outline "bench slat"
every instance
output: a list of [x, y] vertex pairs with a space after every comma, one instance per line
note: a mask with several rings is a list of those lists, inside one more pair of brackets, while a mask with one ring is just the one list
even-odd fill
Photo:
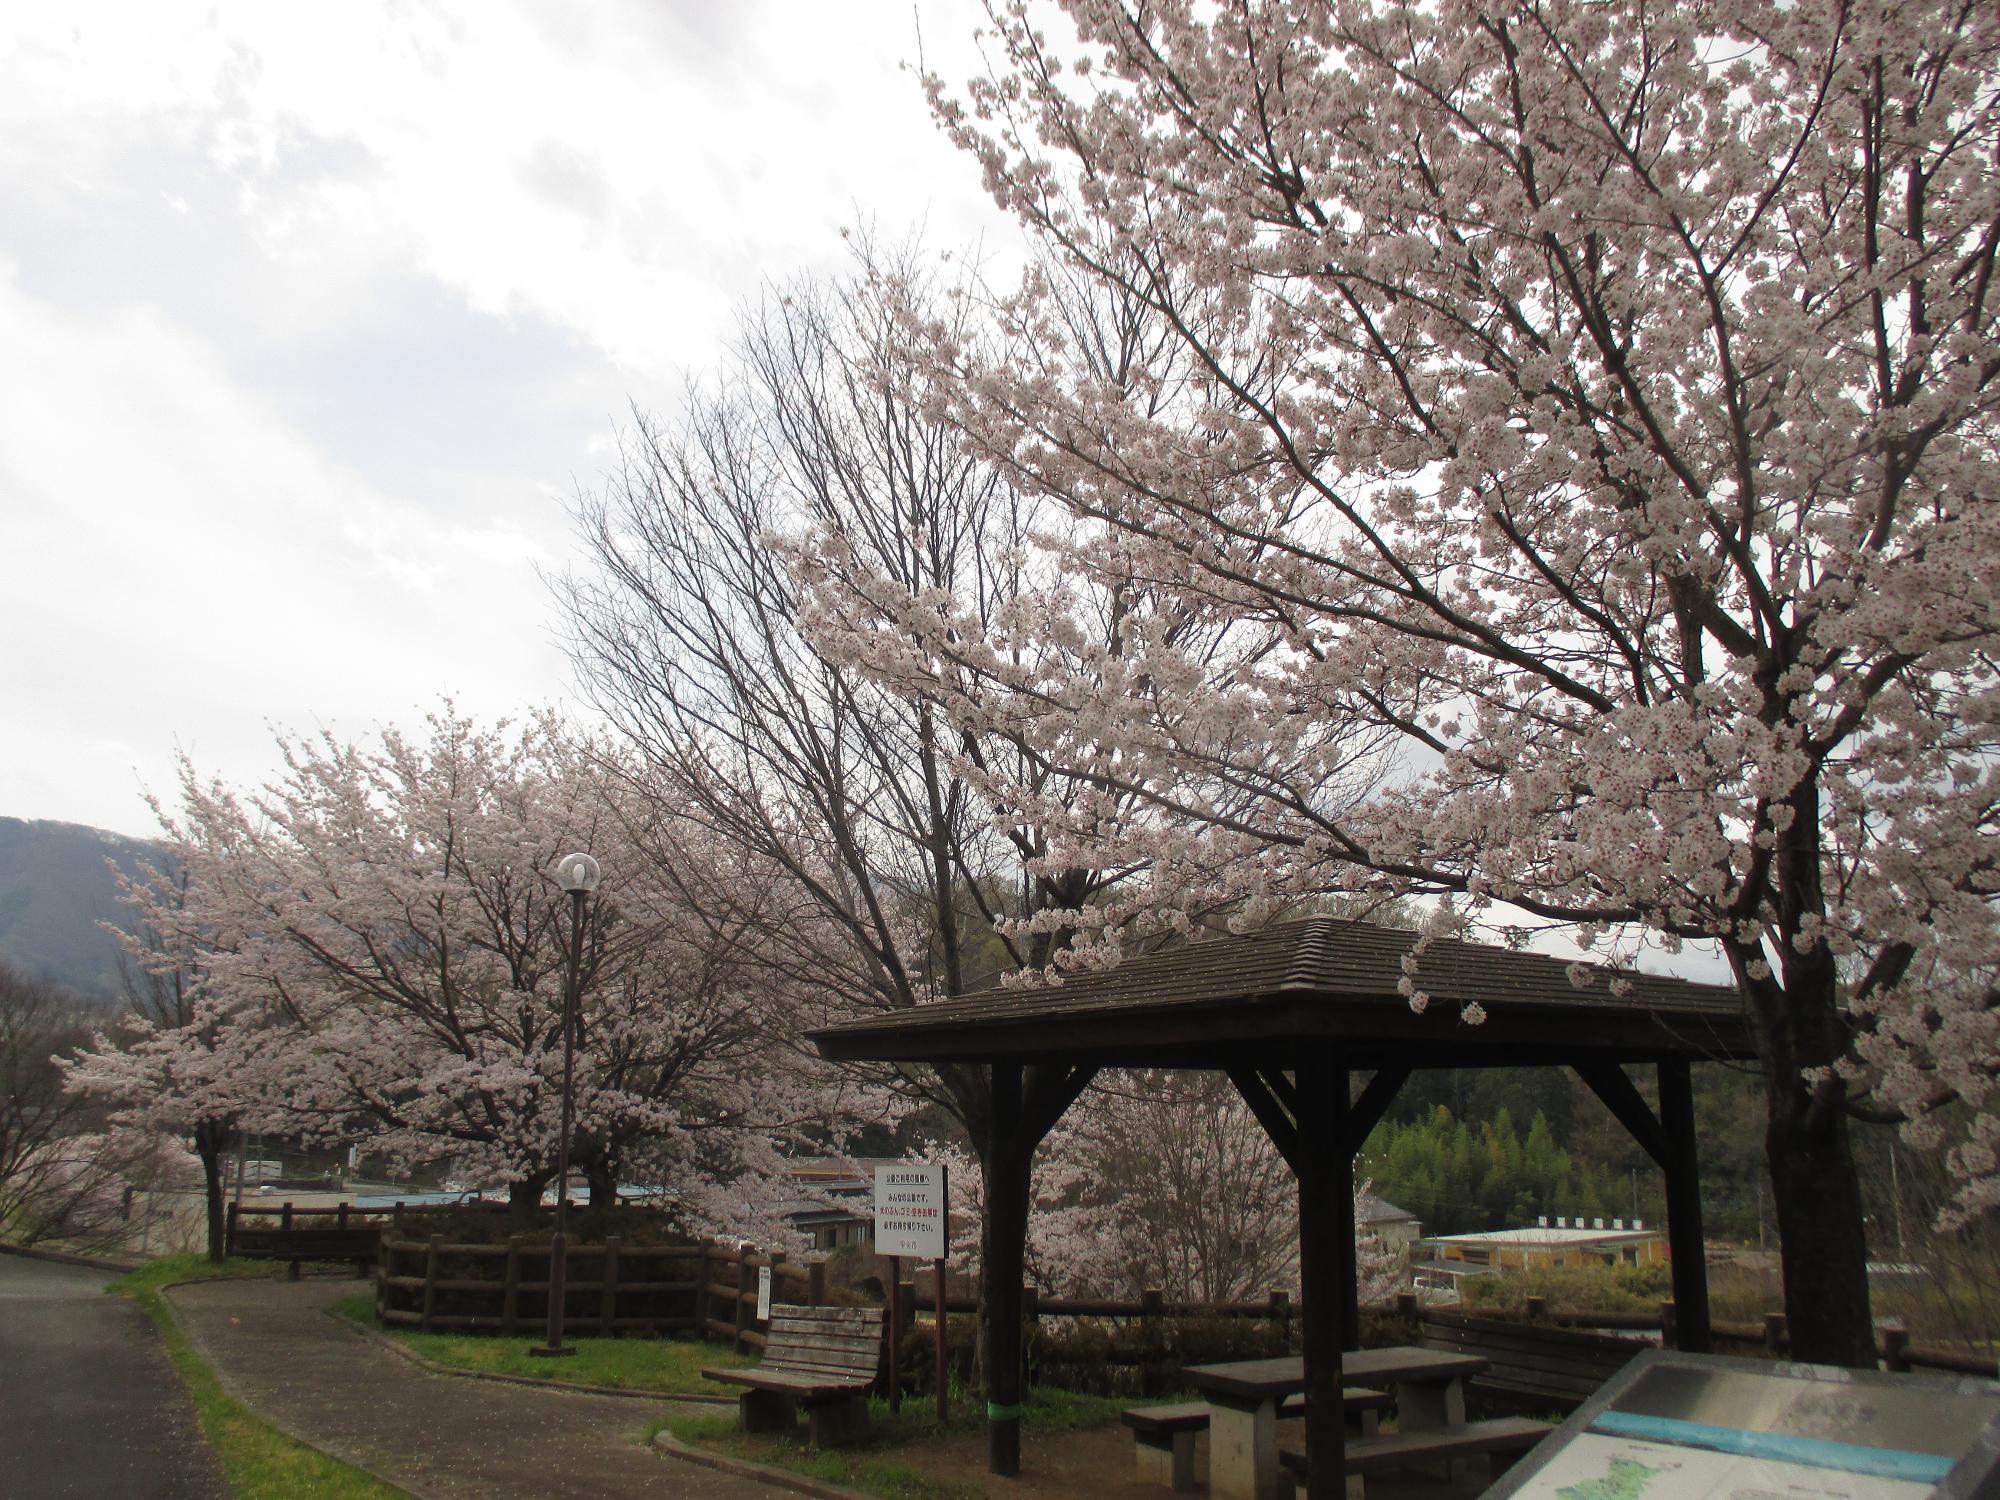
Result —
[[850, 1396], [864, 1391], [874, 1383], [882, 1356], [884, 1314], [880, 1308], [818, 1308], [780, 1304], [772, 1306], [765, 1351], [759, 1364], [750, 1369], [703, 1370], [705, 1378], [762, 1391], [799, 1396], [809, 1403], [816, 1397]]

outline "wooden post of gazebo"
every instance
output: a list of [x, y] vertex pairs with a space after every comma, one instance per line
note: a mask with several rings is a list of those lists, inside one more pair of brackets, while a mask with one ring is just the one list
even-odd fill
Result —
[[1683, 1057], [1659, 1061], [1657, 1068], [1660, 1122], [1667, 1146], [1662, 1166], [1665, 1183], [1671, 1275], [1676, 1317], [1677, 1349], [1706, 1354], [1713, 1350], [1690, 1065]]
[[1299, 1199], [1301, 1314], [1305, 1378], [1308, 1500], [1341, 1500], [1345, 1495], [1345, 1428], [1342, 1389], [1342, 1349], [1346, 1334], [1347, 1288], [1353, 1281], [1354, 1264], [1353, 1166], [1348, 1144], [1348, 1071], [1338, 1048], [1320, 1048], [1295, 1074], [1296, 1162]]

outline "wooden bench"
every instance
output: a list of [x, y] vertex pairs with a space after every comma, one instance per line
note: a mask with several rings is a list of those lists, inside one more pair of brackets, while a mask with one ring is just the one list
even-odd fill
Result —
[[[1195, 1439], [1209, 1428], [1211, 1408], [1205, 1400], [1128, 1409], [1121, 1413], [1121, 1422], [1134, 1432], [1136, 1470], [1141, 1481], [1159, 1483], [1178, 1491], [1195, 1490], [1194, 1451]], [[1390, 1402], [1385, 1392], [1356, 1387], [1343, 1390], [1345, 1408], [1351, 1427], [1357, 1427], [1363, 1436], [1373, 1436], [1378, 1430], [1378, 1412]], [[1293, 1394], [1280, 1403], [1279, 1417], [1301, 1417], [1306, 1409], [1303, 1394]]]
[[1421, 1341], [1426, 1348], [1477, 1355], [1489, 1361], [1488, 1369], [1472, 1380], [1472, 1393], [1490, 1398], [1486, 1408], [1572, 1412], [1649, 1346], [1643, 1342], [1536, 1323], [1476, 1317], [1443, 1309], [1425, 1311], [1421, 1326]]
[[[1470, 1422], [1456, 1426], [1369, 1437], [1347, 1443], [1345, 1452], [1350, 1496], [1358, 1492], [1354, 1480], [1396, 1469], [1442, 1461], [1448, 1463], [1478, 1456], [1501, 1460], [1494, 1468], [1502, 1468], [1534, 1447], [1552, 1428], [1550, 1424], [1523, 1418], [1507, 1417]], [[1307, 1474], [1307, 1455], [1302, 1451], [1287, 1449], [1280, 1452], [1281, 1473], [1293, 1486], [1289, 1500], [1294, 1500]]]
[[704, 1378], [746, 1387], [739, 1398], [740, 1421], [744, 1432], [792, 1431], [800, 1406], [807, 1412], [812, 1446], [834, 1446], [859, 1439], [868, 1432], [867, 1394], [877, 1379], [882, 1364], [884, 1319], [882, 1308], [830, 1308], [778, 1304], [772, 1307], [767, 1345], [759, 1365], [751, 1369], [703, 1370]]

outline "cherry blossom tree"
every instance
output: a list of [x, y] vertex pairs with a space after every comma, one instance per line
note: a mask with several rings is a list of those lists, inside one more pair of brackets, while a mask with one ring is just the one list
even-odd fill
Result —
[[[1069, 923], [1047, 918], [1096, 904], [1129, 870], [1051, 858], [1041, 829], [986, 793], [999, 782], [1089, 822], [1103, 794], [1058, 772], [1006, 726], [953, 724], [931, 695], [878, 681], [845, 649], [821, 649], [803, 631], [808, 606], [787, 562], [813, 536], [832, 544], [856, 571], [891, 579], [899, 592], [966, 600], [976, 615], [996, 617], [1027, 591], [1029, 507], [992, 470], [968, 459], [955, 434], [925, 416], [899, 368], [896, 316], [866, 278], [787, 287], [746, 314], [733, 361], [712, 389], [694, 391], [672, 422], [637, 421], [620, 474], [577, 507], [593, 570], [561, 581], [581, 677], [642, 762], [641, 787], [780, 877], [780, 899], [758, 918], [769, 961], [823, 997], [824, 1020], [891, 1011], [978, 988], [1015, 969], [1045, 965], [1068, 942]], [[1027, 1069], [1025, 1126], [997, 1118], [987, 1068], [945, 1066], [901, 1071], [891, 1081], [964, 1125], [992, 1202], [1017, 1219], [1028, 1211], [1028, 1158], [1083, 1079], [1058, 1069]], [[1074, 633], [1058, 648], [1073, 659], [1115, 648], [1121, 603], [1101, 591], [1077, 602]], [[946, 318], [956, 304], [945, 288], [904, 275], [898, 284]], [[1005, 1247], [1006, 1222], [989, 1213], [979, 1221]]]
[[[776, 1170], [769, 1135], [842, 1118], [843, 1101], [766, 1037], [778, 1003], [744, 926], [689, 911], [641, 852], [655, 808], [628, 815], [607, 752], [585, 753], [546, 715], [519, 727], [480, 727], [446, 705], [418, 738], [386, 730], [375, 743], [281, 740], [287, 775], [247, 799], [184, 768], [180, 804], [165, 826], [186, 894], [177, 909], [151, 908], [148, 921], [201, 948], [202, 992], [238, 1018], [205, 1048], [191, 1026], [151, 1029], [101, 1069], [172, 1078], [192, 1067], [191, 1104], [212, 1068], [295, 1131], [372, 1139], [375, 1148], [411, 1160], [447, 1160], [476, 1180], [507, 1183], [518, 1211], [530, 1210], [554, 1176], [570, 902], [552, 881], [556, 859], [575, 848], [595, 852], [612, 875], [586, 910], [582, 934], [575, 1155], [600, 1197], [636, 1167], [663, 1181], [699, 1158], [701, 1183], [735, 1178], [737, 1201]], [[720, 887], [747, 877], [712, 840], [681, 836], [679, 883]], [[685, 1181], [681, 1201], [702, 1227], [728, 1228], [727, 1201]], [[755, 912], [755, 893], [735, 890], [736, 910]]]
[[[1037, 1153], [1032, 1178], [1025, 1265], [1027, 1281], [1050, 1295], [1136, 1298], [1154, 1288], [1176, 1302], [1213, 1303], [1255, 1299], [1275, 1290], [1298, 1294], [1298, 1198], [1292, 1174], [1262, 1128], [1222, 1076], [1147, 1070], [1104, 1075], [1050, 1132]], [[977, 1165], [953, 1145], [930, 1146], [921, 1154], [949, 1166], [955, 1236], [951, 1246], [953, 1266], [968, 1272], [977, 1266], [985, 1201]], [[1401, 1285], [1402, 1258], [1368, 1227], [1375, 1208], [1370, 1182], [1358, 1182], [1354, 1198], [1359, 1299], [1364, 1304], [1387, 1302]]]
[[185, 917], [186, 872], [147, 863], [134, 875], [119, 874], [121, 894], [137, 918], [130, 928], [108, 928], [120, 946], [120, 969], [128, 1010], [120, 1025], [98, 1035], [67, 1064], [66, 1087], [112, 1110], [114, 1119], [126, 1129], [172, 1135], [185, 1143], [199, 1162], [204, 1191], [206, 1254], [216, 1264], [224, 1259], [226, 1235], [222, 1156], [244, 1115], [259, 1109], [258, 1083], [282, 1075], [285, 1022], [257, 1005], [247, 1011], [204, 987], [203, 949]]
[[[1051, 543], [1067, 576], [1096, 579], [1103, 556], [1229, 625], [1237, 650], [1218, 662], [1137, 633], [1115, 672], [1059, 681], [1018, 671], [1016, 647], [919, 595], [877, 602], [901, 672], [913, 650], [981, 675], [1041, 757], [1146, 809], [1204, 810], [1167, 790], [1218, 777], [1259, 791], [1256, 813], [1213, 820], [1205, 855], [1177, 834], [1165, 877], [1266, 891], [1388, 886], [1439, 900], [1440, 923], [1494, 911], [1571, 924], [1586, 943], [1623, 930], [1719, 948], [1735, 977], [1767, 1070], [1767, 1146], [1798, 1357], [1859, 1365], [1874, 1360], [1849, 1118], [1896, 1119], [1918, 1141], [1969, 1115], [1956, 1155], [1966, 1213], [2000, 1201], [1996, 990], [1996, 527], [1994, 272], [2000, 245], [2000, 11], [1961, 0], [1570, 0], [1195, 4], [1066, 0], [1059, 17], [1023, 3], [992, 9], [993, 74], [957, 95], [933, 80], [937, 116], [1051, 257], [1153, 310], [1199, 377], [1149, 404], [1145, 369], [1107, 383], [1051, 315], [1046, 277], [995, 300], [999, 347], [913, 306], [929, 408], [1023, 490], [1062, 500], [1079, 525]], [[1313, 795], [1308, 738], [1322, 725], [1370, 725], [1400, 747], [1396, 785], [1331, 817]], [[1162, 834], [1141, 815], [1121, 835], [1036, 808], [1053, 859], [1082, 865], [1129, 856]], [[1070, 629], [1059, 608], [1023, 634]]]

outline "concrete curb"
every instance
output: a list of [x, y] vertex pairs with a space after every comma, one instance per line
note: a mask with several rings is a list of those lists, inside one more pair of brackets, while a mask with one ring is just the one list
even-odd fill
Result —
[[26, 1258], [99, 1270], [120, 1274], [128, 1274], [139, 1269], [148, 1262], [108, 1258], [28, 1247], [0, 1241], [0, 1253]]
[[710, 1453], [682, 1443], [663, 1428], [653, 1439], [653, 1446], [665, 1456], [712, 1469], [724, 1473], [822, 1500], [878, 1500], [874, 1496], [809, 1478], [786, 1470]]
[[405, 1346], [380, 1330], [363, 1326], [330, 1308], [324, 1309], [326, 1315], [356, 1335], [387, 1349], [398, 1357], [433, 1374], [558, 1391], [669, 1403], [732, 1406], [737, 1403], [734, 1396], [638, 1390], [578, 1383], [500, 1372], [467, 1370], [437, 1362]]

